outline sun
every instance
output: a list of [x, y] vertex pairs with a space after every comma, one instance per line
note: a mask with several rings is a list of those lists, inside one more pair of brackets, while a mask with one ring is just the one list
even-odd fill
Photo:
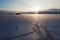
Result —
[[39, 6], [36, 6], [32, 8], [33, 12], [38, 13], [39, 9], [40, 10]]

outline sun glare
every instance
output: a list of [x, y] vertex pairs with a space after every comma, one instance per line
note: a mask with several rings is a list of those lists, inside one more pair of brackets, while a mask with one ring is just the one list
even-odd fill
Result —
[[39, 9], [40, 10], [39, 6], [36, 6], [32, 8], [33, 10], [33, 12], [38, 13]]

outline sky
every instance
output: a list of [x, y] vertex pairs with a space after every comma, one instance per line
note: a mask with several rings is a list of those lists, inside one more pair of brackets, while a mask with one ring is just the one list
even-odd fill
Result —
[[40, 12], [42, 10], [50, 9], [51, 8], [55, 8], [60, 9], [60, 0], [0, 0], [0, 10], [8, 10], [21, 11], [34, 11], [32, 10], [36, 8], [33, 7], [37, 7], [35, 6], [39, 7]]

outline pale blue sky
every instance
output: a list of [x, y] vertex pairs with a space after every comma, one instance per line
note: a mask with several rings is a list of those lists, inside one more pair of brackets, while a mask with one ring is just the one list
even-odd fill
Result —
[[21, 11], [32, 11], [32, 8], [36, 7], [34, 6], [39, 6], [39, 8], [40, 10], [45, 9], [56, 8], [60, 9], [60, 0], [0, 0], [0, 10], [8, 10]]

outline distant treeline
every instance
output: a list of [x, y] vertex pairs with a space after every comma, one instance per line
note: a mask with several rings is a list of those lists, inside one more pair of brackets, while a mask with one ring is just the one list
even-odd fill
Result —
[[[3, 11], [5, 10], [0, 10], [0, 16], [1, 14], [5, 15], [3, 14], [8, 15], [15, 15], [26, 14], [35, 14], [35, 12], [21, 12], [17, 13], [12, 11], [5, 11], [7, 10]], [[60, 14], [60, 9], [49, 9], [44, 11], [40, 11], [36, 14]]]
[[60, 14], [60, 10], [59, 12], [57, 11], [48, 11], [50, 12], [46, 11], [47, 12], [42, 11], [44, 12], [40, 12], [37, 14]]

